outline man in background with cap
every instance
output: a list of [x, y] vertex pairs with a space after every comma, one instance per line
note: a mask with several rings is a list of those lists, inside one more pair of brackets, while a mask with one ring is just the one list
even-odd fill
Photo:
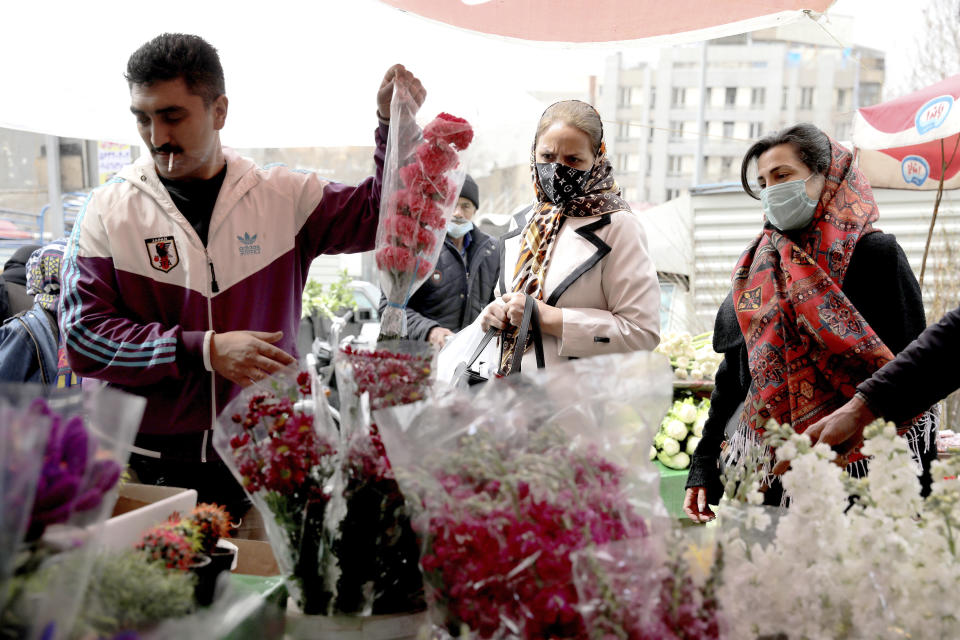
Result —
[[[410, 299], [406, 310], [409, 339], [427, 341], [441, 348], [449, 336], [472, 323], [487, 304], [493, 300], [499, 268], [499, 245], [496, 239], [478, 230], [472, 223], [479, 207], [479, 190], [475, 181], [468, 175], [465, 179], [453, 216], [447, 226], [447, 234], [434, 271]], [[386, 305], [386, 299], [381, 297], [381, 313]]]

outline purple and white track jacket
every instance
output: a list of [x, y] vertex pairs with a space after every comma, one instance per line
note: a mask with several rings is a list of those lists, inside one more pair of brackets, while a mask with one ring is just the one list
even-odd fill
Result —
[[301, 313], [301, 296], [311, 262], [317, 255], [358, 252], [373, 249], [377, 230], [387, 125], [381, 124], [376, 133], [376, 174], [355, 187], [323, 180], [313, 173], [293, 171], [284, 167], [261, 168], [226, 147], [227, 172], [211, 217], [207, 247], [176, 207], [156, 175], [152, 158], [145, 156], [91, 194], [76, 221], [63, 262], [60, 323], [70, 364], [78, 375], [99, 379], [125, 391], [147, 398], [141, 434], [184, 434], [211, 429], [220, 410], [240, 391], [238, 386], [212, 372], [208, 355], [212, 334], [237, 330], [284, 331], [283, 340], [275, 345], [293, 355]]

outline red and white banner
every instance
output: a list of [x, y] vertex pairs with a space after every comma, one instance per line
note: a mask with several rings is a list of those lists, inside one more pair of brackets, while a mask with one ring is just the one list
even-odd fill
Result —
[[531, 41], [585, 43], [646, 40], [668, 38], [675, 44], [679, 36], [688, 35], [687, 41], [705, 40], [769, 27], [802, 17], [804, 11], [824, 12], [835, 0], [674, 0], [666, 4], [661, 0], [381, 0], [388, 5], [433, 20], [461, 28], [488, 34]]
[[[943, 174], [945, 189], [960, 188], [960, 153], [956, 153], [960, 137], [960, 75], [955, 75], [931, 86], [891, 101], [858, 110], [854, 120], [853, 142], [859, 153], [859, 164], [873, 187], [928, 190], [937, 188]], [[944, 160], [948, 164], [943, 171]]]

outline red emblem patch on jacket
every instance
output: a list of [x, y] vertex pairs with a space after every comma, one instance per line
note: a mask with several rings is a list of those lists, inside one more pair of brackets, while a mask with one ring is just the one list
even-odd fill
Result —
[[145, 239], [145, 242], [150, 263], [152, 267], [165, 273], [171, 270], [179, 264], [179, 256], [173, 236], [165, 236]]

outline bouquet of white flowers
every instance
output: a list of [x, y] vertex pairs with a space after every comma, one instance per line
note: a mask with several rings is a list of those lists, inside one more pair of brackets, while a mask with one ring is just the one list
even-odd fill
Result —
[[834, 461], [836, 455], [825, 443], [812, 446], [807, 436], [795, 433], [789, 425], [767, 427], [770, 444], [776, 447], [779, 460], [790, 460], [791, 468], [781, 478], [790, 499], [790, 507], [782, 511], [760, 506], [759, 473], [748, 470], [740, 475], [748, 504], [721, 507], [719, 520], [726, 564], [718, 598], [731, 626], [731, 638], [775, 637], [852, 639], [897, 638], [944, 638], [957, 636], [956, 604], [947, 596], [960, 588], [957, 535], [960, 530], [960, 461], [933, 462], [933, 492], [924, 500], [920, 495], [920, 485], [906, 440], [897, 435], [895, 425], [878, 421], [867, 428], [863, 453], [871, 457], [869, 477], [853, 480]]
[[670, 332], [665, 334], [655, 351], [668, 356], [674, 369], [676, 379], [696, 381], [705, 380], [713, 380], [723, 356], [713, 351], [712, 345], [713, 331], [694, 336], [686, 332], [678, 333]]

